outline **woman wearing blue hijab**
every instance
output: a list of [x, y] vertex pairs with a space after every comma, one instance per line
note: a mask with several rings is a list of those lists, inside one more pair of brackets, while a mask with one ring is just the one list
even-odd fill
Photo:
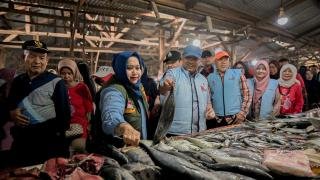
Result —
[[112, 80], [107, 86], [103, 88], [100, 95], [100, 99], [98, 107], [101, 114], [102, 130], [105, 135], [118, 136], [122, 137], [126, 145], [138, 145], [141, 138], [142, 139], [147, 139], [147, 115], [148, 105], [141, 81], [141, 77], [143, 73], [144, 62], [137, 52], [125, 51], [113, 56], [112, 65], [114, 72], [115, 72]]

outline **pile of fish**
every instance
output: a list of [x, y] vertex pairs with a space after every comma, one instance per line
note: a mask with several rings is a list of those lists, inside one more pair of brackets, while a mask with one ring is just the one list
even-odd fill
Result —
[[[89, 155], [89, 156], [78, 155], [70, 161], [63, 161], [62, 166], [51, 165], [60, 162], [54, 160], [52, 164], [48, 163], [44, 167], [53, 167], [53, 170], [47, 171], [51, 178], [64, 172], [72, 168], [73, 172], [67, 179], [79, 179], [78, 177], [102, 178], [112, 180], [155, 180], [181, 178], [182, 179], [226, 180], [281, 179], [309, 179], [318, 178], [316, 174], [320, 174], [320, 133], [305, 115], [282, 119], [263, 120], [255, 122], [248, 121], [242, 124], [212, 129], [196, 134], [165, 138], [167, 131], [170, 126], [173, 113], [166, 114], [162, 113], [157, 129], [155, 139], [151, 141], [142, 140], [138, 147], [126, 147], [119, 149], [111, 145], [105, 146], [103, 150], [103, 156]], [[171, 107], [174, 103], [170, 100], [169, 102]], [[316, 171], [309, 167], [317, 167]], [[173, 98], [172, 92], [169, 98]]]
[[[162, 139], [162, 140], [155, 144], [154, 141], [141, 141], [139, 147], [126, 147], [119, 150], [115, 149], [109, 155], [120, 163], [116, 165], [111, 165], [103, 166], [100, 171], [99, 175], [108, 179], [171, 179], [175, 178], [192, 179], [211, 179], [216, 180], [251, 179], [272, 179], [295, 178], [305, 179], [317, 177], [310, 169], [309, 161], [319, 166], [320, 158], [319, 152], [320, 148], [320, 132], [316, 131], [310, 122], [306, 119], [292, 118], [287, 119], [278, 119], [255, 122], [247, 122], [240, 125], [230, 126], [205, 131], [201, 133], [188, 136], [181, 136]], [[287, 154], [295, 158], [294, 161], [290, 161], [290, 157], [282, 158], [281, 154]], [[295, 163], [300, 164], [303, 162], [303, 169], [301, 168], [296, 172], [297, 167]], [[267, 159], [266, 154], [271, 155]], [[278, 157], [278, 159], [273, 159], [273, 157]], [[284, 162], [280, 162], [283, 158]]]

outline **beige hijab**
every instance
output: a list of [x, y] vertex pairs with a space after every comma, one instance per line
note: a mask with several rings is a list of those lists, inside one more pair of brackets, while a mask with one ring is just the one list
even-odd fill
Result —
[[71, 70], [73, 73], [75, 81], [81, 81], [82, 77], [79, 71], [76, 63], [75, 60], [74, 60], [70, 58], [65, 58], [67, 59], [63, 59], [59, 61], [58, 66], [58, 72], [60, 75], [60, 72], [63, 67], [67, 67], [67, 68], [71, 69]]
[[[297, 70], [295, 66], [291, 64], [287, 64], [283, 65], [280, 71], [280, 76], [278, 82], [279, 80], [279, 85], [285, 87], [289, 88], [290, 87], [295, 83], [296, 83], [296, 82], [300, 84], [300, 83], [296, 78], [297, 74]], [[293, 75], [291, 79], [289, 80], [283, 80], [282, 75], [283, 77], [283, 72], [289, 68], [292, 71]]]

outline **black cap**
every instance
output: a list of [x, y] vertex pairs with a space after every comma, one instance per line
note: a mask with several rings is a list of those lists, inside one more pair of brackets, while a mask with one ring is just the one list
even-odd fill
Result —
[[181, 58], [181, 53], [177, 51], [169, 51], [169, 52], [166, 56], [163, 62], [176, 61], [180, 60]]
[[211, 57], [214, 55], [208, 50], [204, 50], [202, 53], [201, 58], [204, 58]]
[[27, 40], [29, 41], [25, 41], [22, 45], [22, 49], [27, 50], [28, 50], [41, 53], [49, 53], [49, 50], [47, 49], [47, 45], [44, 43], [40, 41], [34, 40]]

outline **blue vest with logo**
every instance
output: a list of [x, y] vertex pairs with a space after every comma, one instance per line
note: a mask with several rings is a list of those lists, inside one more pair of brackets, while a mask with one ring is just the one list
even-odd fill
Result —
[[202, 131], [206, 129], [206, 120], [205, 116], [208, 97], [208, 85], [207, 81], [205, 77], [198, 72], [195, 76], [195, 82], [196, 92], [192, 91], [191, 83], [191, 79], [188, 71], [180, 67], [170, 70], [175, 80], [174, 96], [175, 102], [175, 108], [174, 119], [172, 125], [167, 133], [180, 135], [193, 133], [192, 130], [192, 124], [193, 110], [192, 103], [193, 99], [192, 98], [192, 94], [198, 96], [199, 116], [199, 131]]
[[216, 71], [208, 76], [208, 83], [210, 88], [211, 94], [211, 98], [214, 110], [217, 116], [221, 116], [234, 115], [238, 113], [241, 109], [242, 99], [240, 87], [240, 83], [241, 70], [235, 69], [227, 69], [225, 73], [223, 79], [224, 77], [223, 83], [221, 77], [217, 71]]
[[[262, 97], [261, 101], [261, 105], [260, 110], [259, 119], [266, 119], [266, 118], [270, 117], [271, 114], [273, 110], [273, 105], [275, 100], [276, 90], [278, 86], [278, 81], [273, 79], [270, 79], [267, 87]], [[255, 83], [253, 78], [247, 80], [250, 93], [250, 94], [253, 98]], [[252, 114], [252, 110], [250, 107], [250, 114]]]

